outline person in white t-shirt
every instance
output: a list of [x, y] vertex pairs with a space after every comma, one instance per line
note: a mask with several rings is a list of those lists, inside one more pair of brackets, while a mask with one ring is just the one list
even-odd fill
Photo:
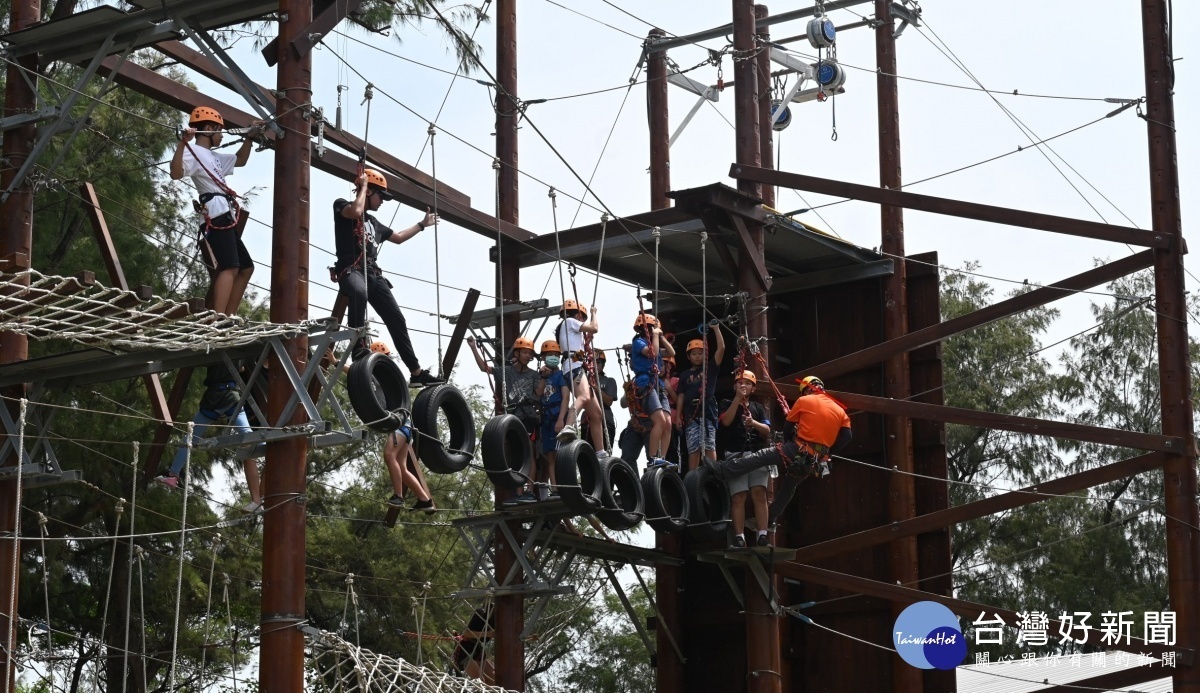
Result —
[[[236, 314], [254, 268], [253, 262], [245, 246], [236, 232], [238, 217], [236, 194], [224, 181], [235, 169], [245, 165], [250, 155], [253, 138], [248, 136], [236, 153], [216, 151], [223, 138], [224, 122], [220, 113], [212, 108], [201, 106], [191, 111], [188, 129], [184, 130], [170, 164], [170, 176], [175, 181], [190, 176], [199, 194], [204, 220], [199, 229], [201, 258], [212, 275], [211, 302], [208, 306], [218, 312], [232, 315]], [[252, 125], [256, 128], [262, 124], [257, 121]]]
[[[567, 423], [558, 434], [558, 441], [565, 443], [577, 438], [576, 419], [579, 411], [586, 409], [590, 421], [605, 421], [599, 399], [594, 395], [585, 364], [585, 334], [593, 335], [598, 332], [596, 307], [592, 306], [590, 319], [587, 311], [574, 300], [565, 299], [562, 310], [563, 321], [556, 330], [556, 337], [563, 354], [562, 371], [572, 390], [573, 397], [568, 412]], [[599, 456], [607, 455], [604, 426], [595, 426], [590, 429], [593, 447]]]

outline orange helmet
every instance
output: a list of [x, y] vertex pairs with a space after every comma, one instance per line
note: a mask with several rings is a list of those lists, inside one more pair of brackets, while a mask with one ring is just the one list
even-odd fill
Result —
[[816, 376], [807, 376], [802, 379], [799, 379], [795, 382], [799, 383], [800, 394], [805, 394], [810, 390], [819, 392], [824, 391], [824, 386], [822, 381]]
[[519, 337], [514, 340], [512, 347], [514, 351], [518, 349], [528, 349], [532, 351], [535, 349], [533, 342], [529, 339], [524, 337]]
[[375, 341], [370, 346], [370, 351], [386, 355], [390, 355], [391, 353], [390, 349], [387, 344], [381, 341]]
[[652, 326], [658, 326], [659, 324], [657, 319], [653, 314], [642, 312], [640, 312], [635, 320], [634, 325], [634, 330], [640, 330], [644, 325], [648, 324]]
[[543, 356], [550, 353], [561, 354], [562, 352], [561, 348], [556, 340], [547, 340], [542, 343], [541, 352]]
[[604, 350], [597, 349], [595, 352], [595, 361], [606, 361], [606, 355]]
[[563, 302], [561, 312], [563, 314], [570, 312], [578, 311], [583, 313], [586, 318], [588, 314], [588, 312], [586, 308], [573, 299], [565, 299]]
[[698, 339], [692, 339], [687, 345], [685, 352], [689, 352], [695, 349], [704, 349], [706, 345], [705, 344], [704, 340]]
[[677, 365], [674, 357], [665, 357], [662, 359], [665, 364], [669, 363], [673, 366]]
[[218, 111], [210, 107], [201, 106], [196, 108], [191, 112], [189, 120], [189, 127], [194, 127], [202, 123], [210, 122], [215, 123], [224, 128], [224, 119]]
[[744, 370], [737, 376], [736, 380], [747, 380], [756, 386], [757, 380], [756, 375], [752, 371], [748, 370]]

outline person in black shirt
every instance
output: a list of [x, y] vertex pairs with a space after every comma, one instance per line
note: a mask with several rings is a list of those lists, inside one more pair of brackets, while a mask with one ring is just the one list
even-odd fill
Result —
[[[733, 399], [722, 401], [718, 408], [720, 413], [716, 450], [723, 456], [744, 454], [758, 450], [770, 440], [771, 433], [766, 411], [761, 404], [749, 400], [756, 384], [756, 375], [747, 369], [735, 381]], [[757, 534], [756, 545], [763, 546], [768, 545], [768, 512], [766, 488], [769, 481], [769, 471], [764, 467], [728, 480], [732, 500], [731, 517], [734, 531], [733, 548], [745, 548], [745, 500], [748, 491], [753, 505]]]
[[688, 367], [680, 373], [676, 389], [678, 398], [676, 408], [687, 449], [687, 471], [696, 468], [702, 453], [709, 459], [716, 460], [716, 434], [718, 413], [715, 395], [718, 367], [723, 360], [725, 346], [718, 320], [713, 320], [709, 325], [715, 334], [716, 347], [710, 357], [705, 335], [690, 341], [687, 346]]
[[465, 631], [458, 635], [458, 641], [453, 654], [453, 662], [456, 669], [466, 677], [479, 680], [487, 684], [493, 684], [495, 679], [494, 666], [488, 657], [486, 645], [494, 638], [494, 613], [490, 606], [476, 609], [468, 623]]
[[[605, 444], [615, 448], [617, 444], [614, 413], [611, 407], [618, 395], [618, 387], [615, 379], [605, 374], [604, 369], [607, 357], [604, 351], [600, 349], [595, 349], [596, 376], [599, 386], [599, 391], [608, 437]], [[590, 418], [585, 418], [582, 427], [582, 438], [590, 441], [590, 434], [591, 422]]]
[[[427, 213], [421, 222], [401, 231], [394, 231], [381, 223], [367, 211], [377, 211], [385, 200], [393, 199], [388, 192], [386, 178], [378, 171], [367, 169], [356, 181], [356, 195], [354, 200], [336, 199], [333, 205], [335, 245], [337, 258], [332, 274], [342, 292], [349, 298], [349, 327], [359, 328], [365, 325], [367, 303], [373, 307], [387, 327], [399, 356], [411, 372], [410, 385], [428, 385], [442, 382], [431, 373], [421, 368], [410, 341], [405, 318], [394, 298], [390, 282], [383, 277], [377, 261], [380, 244], [385, 240], [397, 244], [402, 243], [438, 221], [437, 214]], [[354, 347], [354, 359], [368, 355], [368, 341], [365, 336]]]

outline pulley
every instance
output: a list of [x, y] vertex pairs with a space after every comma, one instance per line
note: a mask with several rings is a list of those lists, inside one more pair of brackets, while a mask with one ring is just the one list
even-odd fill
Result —
[[837, 62], [830, 60], [824, 60], [813, 65], [813, 71], [817, 82], [824, 92], [835, 92], [845, 84], [847, 78], [846, 71]]
[[810, 43], [813, 48], [817, 49], [830, 47], [834, 44], [836, 36], [836, 29], [834, 23], [828, 17], [820, 16], [810, 20], [807, 27], [807, 36]]
[[[781, 131], [787, 128], [790, 124], [792, 118], [789, 106], [784, 104], [782, 100], [776, 99], [771, 101], [771, 117], [773, 121], [772, 127], [774, 131]], [[776, 113], [782, 108], [782, 112], [776, 118]]]

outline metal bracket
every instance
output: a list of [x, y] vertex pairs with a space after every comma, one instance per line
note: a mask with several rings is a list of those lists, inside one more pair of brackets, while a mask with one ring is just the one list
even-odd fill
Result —
[[[60, 408], [49, 408], [49, 413], [44, 418], [41, 414], [42, 407], [32, 406], [27, 408], [26, 425], [33, 428], [32, 435], [26, 433], [23, 459], [19, 460], [22, 485], [27, 488], [52, 485], [83, 480], [82, 472], [78, 470], [63, 472], [50, 441], [49, 430]], [[11, 417], [7, 407], [0, 406], [0, 422], [4, 426], [5, 438], [0, 447], [0, 461], [16, 454], [20, 432], [19, 424]], [[46, 392], [44, 385], [40, 383], [35, 386], [28, 399], [30, 404], [39, 403]], [[15, 479], [18, 473], [17, 466], [0, 468], [0, 481]]]
[[17, 128], [30, 123], [34, 123], [55, 118], [61, 113], [60, 109], [55, 106], [49, 106], [32, 112], [15, 115], [4, 118], [0, 118], [0, 131], [5, 131]]
[[672, 71], [668, 74], [666, 78], [668, 82], [697, 95], [705, 97], [708, 101], [718, 102], [720, 93], [721, 92], [713, 90], [710, 86], [688, 77], [676, 71], [672, 67]]
[[921, 10], [918, 8], [911, 8], [899, 3], [893, 2], [890, 6], [890, 13], [892, 17], [901, 19], [902, 21], [900, 25], [893, 34], [893, 38], [898, 38], [911, 23], [914, 26], [920, 27]]
[[778, 600], [778, 594], [769, 575], [763, 565], [764, 561], [782, 562], [792, 560], [796, 554], [796, 549], [772, 547], [768, 548], [723, 550], [698, 554], [696, 559], [717, 565], [739, 603], [745, 609], [745, 597], [730, 568], [735, 565], [741, 565], [749, 571], [770, 607], [772, 613], [778, 615], [782, 613]]

